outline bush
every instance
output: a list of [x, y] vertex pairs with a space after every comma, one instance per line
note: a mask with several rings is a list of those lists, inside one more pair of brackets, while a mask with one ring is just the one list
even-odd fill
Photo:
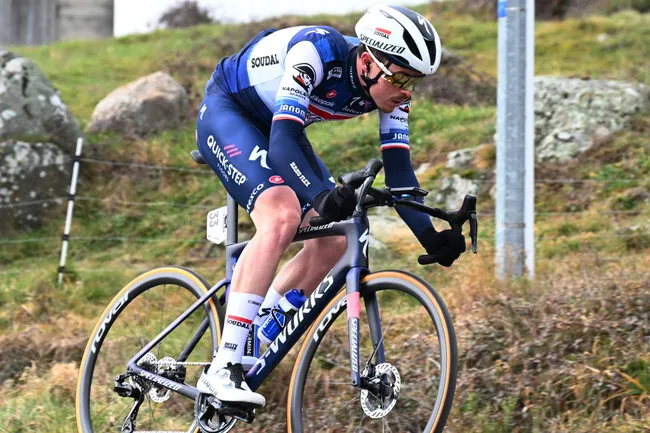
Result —
[[195, 0], [184, 0], [183, 2], [168, 9], [159, 19], [159, 24], [167, 28], [182, 28], [202, 24], [215, 22], [210, 16], [209, 10], [200, 7]]
[[[480, 314], [456, 328], [468, 330], [465, 347], [459, 352], [460, 373], [458, 395], [464, 412], [492, 414], [491, 421], [504, 427], [513, 423], [523, 432], [533, 431], [535, 422], [561, 419], [579, 409], [583, 417], [605, 420], [621, 414], [638, 419], [650, 415], [650, 405], [645, 400], [650, 372], [645, 354], [640, 349], [650, 336], [650, 332], [645, 324], [650, 314], [650, 296], [647, 283], [643, 282], [621, 286], [605, 281], [590, 281], [585, 285], [567, 290], [558, 288], [536, 296], [503, 295], [483, 302]], [[504, 404], [510, 410], [508, 419], [498, 419], [505, 409]]]
[[635, 10], [642, 13], [650, 12], [650, 0], [609, 0], [608, 3], [607, 12], [612, 13], [628, 9]]
[[[536, 19], [562, 19], [573, 4], [580, 0], [535, 0], [535, 11]], [[497, 0], [459, 0], [457, 12], [469, 13], [483, 15], [489, 15], [496, 18], [497, 12]]]
[[[623, 10], [635, 10], [641, 13], [650, 12], [650, 0], [535, 0], [535, 11], [536, 19], [541, 20], [553, 20], [562, 19], [568, 16], [580, 16], [599, 11], [607, 13], [614, 13]], [[456, 9], [456, 13], [468, 13], [488, 17], [496, 17], [497, 13], [497, 0], [459, 0]]]

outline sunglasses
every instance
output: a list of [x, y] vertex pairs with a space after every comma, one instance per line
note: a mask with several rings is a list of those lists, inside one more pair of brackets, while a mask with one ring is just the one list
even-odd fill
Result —
[[397, 87], [404, 90], [413, 91], [418, 84], [420, 84], [426, 75], [415, 76], [409, 75], [403, 72], [390, 72], [387, 67], [375, 57], [368, 48], [367, 52], [379, 67], [384, 74], [381, 78], [387, 81]]

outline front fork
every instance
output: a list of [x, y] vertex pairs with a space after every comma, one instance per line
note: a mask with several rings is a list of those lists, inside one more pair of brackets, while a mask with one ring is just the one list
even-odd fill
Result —
[[[360, 388], [363, 384], [361, 378], [359, 351], [360, 300], [360, 281], [364, 268], [358, 267], [354, 267], [349, 270], [346, 276], [346, 288], [347, 316], [350, 352], [350, 363], [351, 379], [353, 386]], [[364, 296], [364, 300], [373, 347], [373, 351], [366, 364], [370, 364], [375, 356], [374, 366], [384, 362], [385, 357], [383, 343], [378, 304], [376, 294]]]

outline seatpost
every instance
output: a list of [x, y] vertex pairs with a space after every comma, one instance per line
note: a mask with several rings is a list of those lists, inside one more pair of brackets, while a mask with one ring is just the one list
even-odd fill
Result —
[[227, 232], [226, 245], [234, 244], [238, 242], [238, 206], [235, 200], [228, 194], [227, 197]]

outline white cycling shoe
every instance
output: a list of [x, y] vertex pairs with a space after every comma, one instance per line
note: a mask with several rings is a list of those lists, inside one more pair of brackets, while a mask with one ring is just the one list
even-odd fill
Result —
[[197, 386], [198, 391], [202, 393], [214, 395], [221, 402], [248, 406], [253, 407], [264, 407], [266, 402], [264, 397], [260, 394], [251, 391], [245, 380], [242, 364], [236, 364], [228, 363], [226, 367], [218, 370], [216, 374], [206, 374], [210, 366], [206, 366], [199, 379]]

